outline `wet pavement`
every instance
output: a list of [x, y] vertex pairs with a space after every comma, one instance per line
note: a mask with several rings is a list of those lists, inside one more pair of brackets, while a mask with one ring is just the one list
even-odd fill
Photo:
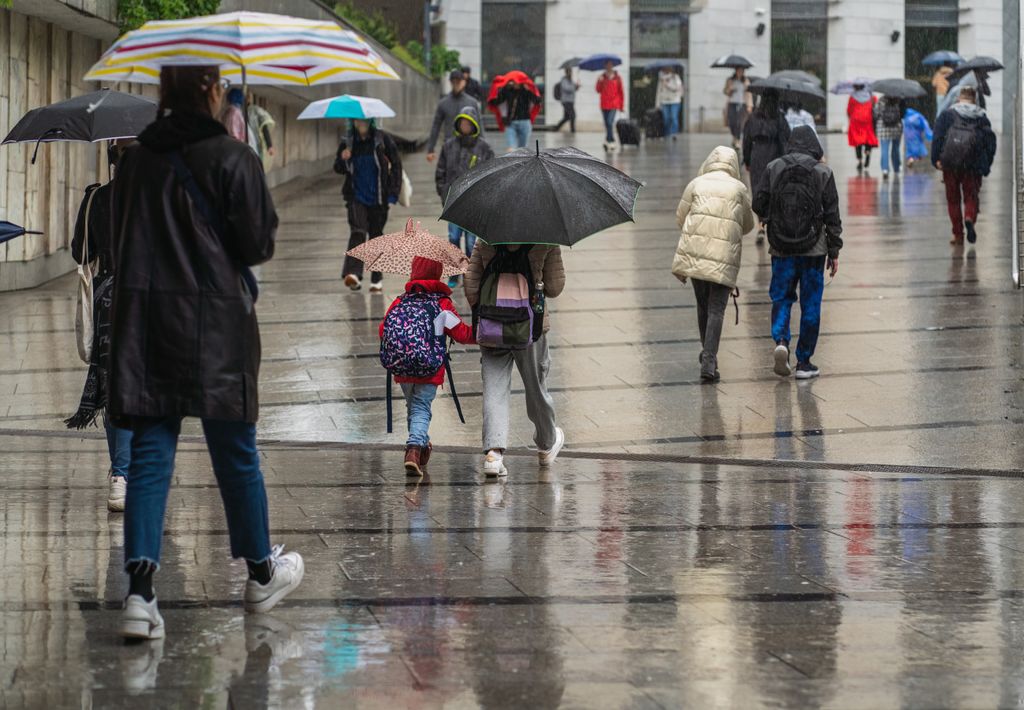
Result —
[[[768, 255], [750, 242], [745, 249], [738, 326], [730, 309], [720, 354], [721, 384], [701, 387], [693, 294], [670, 274], [678, 196], [716, 140], [694, 136], [613, 155], [614, 162], [647, 184], [637, 204], [638, 221], [586, 241], [566, 256], [569, 286], [553, 307], [553, 393], [569, 446], [550, 473], [538, 469], [522, 401], [515, 406], [509, 481], [489, 484], [478, 475], [480, 371], [472, 349], [457, 348], [454, 363], [469, 425], [460, 425], [450, 398], [438, 398], [431, 432], [437, 446], [429, 479], [408, 486], [400, 466], [401, 434], [384, 434], [384, 376], [376, 360], [376, 324], [402, 280], [389, 277], [384, 297], [349, 293], [338, 278], [347, 231], [334, 176], [308, 183], [278, 200], [283, 221], [276, 259], [262, 269], [260, 312], [264, 345], [260, 431], [275, 539], [305, 554], [308, 576], [299, 591], [270, 616], [245, 617], [239, 604], [245, 565], [226, 562], [228, 536], [196, 424], [187, 426], [169, 506], [163, 568], [155, 580], [169, 634], [163, 643], [124, 647], [113, 633], [126, 584], [121, 573], [122, 517], [105, 511], [105, 444], [99, 432], [65, 433], [59, 420], [75, 409], [85, 375], [74, 348], [71, 277], [22, 293], [0, 294], [0, 560], [0, 707], [411, 707], [1021, 707], [1024, 699], [1024, 507], [1021, 494], [1020, 298], [1009, 286], [1009, 191], [1002, 162], [983, 188], [978, 246], [953, 250], [938, 175], [927, 169], [884, 182], [877, 170], [857, 178], [842, 136], [827, 137], [830, 164], [836, 169], [846, 231], [840, 273], [826, 289], [818, 381], [798, 384], [770, 374]], [[438, 211], [428, 163], [413, 155], [406, 166], [417, 187], [413, 209], [396, 209], [389, 226], [397, 230], [409, 214], [432, 224]], [[598, 136], [580, 136], [580, 147], [597, 149]]]

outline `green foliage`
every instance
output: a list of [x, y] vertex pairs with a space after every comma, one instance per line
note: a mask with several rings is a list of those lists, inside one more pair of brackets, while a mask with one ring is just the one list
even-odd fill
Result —
[[422, 48], [418, 54], [412, 54], [406, 46], [401, 45], [397, 45], [390, 50], [395, 57], [415, 70], [424, 76], [428, 76], [427, 70], [423, 64]]
[[354, 27], [361, 32], [372, 38], [390, 50], [398, 45], [398, 28], [396, 24], [388, 20], [380, 10], [368, 13], [356, 7], [351, 0], [335, 4], [335, 12], [346, 20]]
[[217, 12], [221, 0], [118, 0], [118, 17], [122, 33], [138, 28], [146, 22], [152, 20], [178, 19], [213, 14]]
[[[461, 67], [460, 55], [458, 51], [450, 49], [444, 45], [433, 45], [431, 49], [429, 75], [433, 78], [440, 78], [453, 70]], [[422, 43], [415, 41], [410, 41], [404, 46], [409, 55], [417, 58], [417, 62], [422, 68], [424, 51]]]

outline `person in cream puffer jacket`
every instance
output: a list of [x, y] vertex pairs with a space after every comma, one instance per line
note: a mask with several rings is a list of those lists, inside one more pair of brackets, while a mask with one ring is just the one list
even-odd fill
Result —
[[736, 285], [741, 261], [741, 240], [755, 227], [750, 192], [740, 179], [739, 162], [736, 151], [723, 145], [713, 149], [701, 167], [699, 175], [686, 186], [677, 210], [677, 220], [681, 233], [672, 269], [673, 274], [682, 281], [692, 280], [697, 302], [698, 320], [703, 347], [700, 359], [702, 380], [706, 382], [718, 381], [717, 354], [728, 299]]

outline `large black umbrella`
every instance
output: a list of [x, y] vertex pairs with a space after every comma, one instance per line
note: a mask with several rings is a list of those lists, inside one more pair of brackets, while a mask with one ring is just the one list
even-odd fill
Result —
[[156, 118], [157, 104], [151, 99], [110, 90], [101, 90], [31, 110], [22, 117], [0, 145], [23, 142], [77, 141], [84, 142], [93, 142], [135, 137]]
[[895, 98], [904, 99], [910, 99], [917, 98], [927, 95], [926, 91], [918, 82], [902, 78], [890, 78], [876, 81], [871, 84], [871, 91]]
[[773, 75], [768, 77], [752, 81], [749, 88], [752, 94], [762, 94], [768, 91], [777, 91], [780, 95], [802, 98], [811, 97], [821, 99], [825, 99], [825, 94], [821, 86], [809, 82], [779, 77]]
[[595, 157], [571, 147], [561, 147], [540, 151], [538, 143], [536, 150], [522, 149], [479, 165], [456, 181], [448, 192], [441, 218], [472, 232], [489, 244], [549, 244], [570, 246], [596, 232], [632, 220], [635, 200], [641, 183]]
[[712, 63], [711, 68], [749, 68], [755, 65], [742, 55], [734, 54], [730, 54], [718, 58]]
[[947, 78], [951, 86], [965, 75], [972, 72], [983, 74], [982, 78], [986, 78], [988, 73], [1004, 69], [1003, 64], [998, 60], [989, 56], [977, 56], [959, 65], [949, 74]]
[[768, 78], [773, 78], [788, 79], [797, 81], [801, 81], [819, 86], [822, 86], [822, 80], [818, 77], [803, 70], [782, 70], [770, 74]]
[[644, 65], [644, 70], [648, 72], [654, 72], [659, 71], [664, 68], [669, 68], [675, 70], [682, 70], [683, 66], [681, 60], [671, 59], [657, 59], [659, 60], [654, 60]]
[[0, 221], [0, 244], [25, 234], [42, 234], [42, 232], [26, 230], [25, 228], [7, 221]]

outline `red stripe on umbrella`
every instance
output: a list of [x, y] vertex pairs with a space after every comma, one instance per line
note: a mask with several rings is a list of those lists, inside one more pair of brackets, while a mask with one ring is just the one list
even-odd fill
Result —
[[365, 49], [342, 45], [306, 40], [295, 40], [247, 44], [243, 45], [231, 42], [192, 38], [179, 38], [179, 39], [141, 44], [123, 44], [115, 50], [116, 55], [124, 53], [170, 46], [179, 46], [184, 44], [209, 46], [244, 51], [248, 51], [295, 46], [300, 45], [333, 49], [365, 56], [370, 53]]

